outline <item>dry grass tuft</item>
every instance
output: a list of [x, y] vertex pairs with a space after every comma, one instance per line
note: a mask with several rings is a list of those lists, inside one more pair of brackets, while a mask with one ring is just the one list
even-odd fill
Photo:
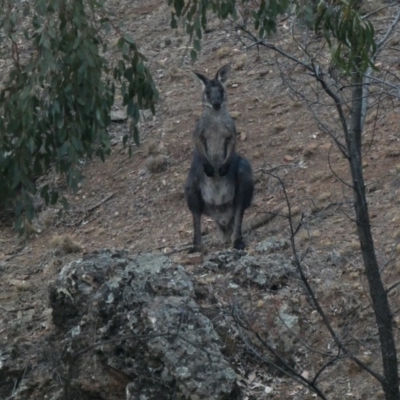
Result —
[[393, 146], [391, 147], [387, 147], [386, 150], [386, 156], [389, 157], [396, 157], [400, 155], [400, 150], [397, 146]]
[[220, 58], [221, 59], [226, 57], [230, 54], [231, 50], [229, 47], [222, 47], [218, 49], [216, 53], [218, 58]]
[[314, 183], [319, 180], [323, 178], [324, 176], [324, 172], [322, 171], [316, 171], [311, 174], [309, 179], [310, 183]]
[[48, 209], [47, 209], [40, 214], [40, 221], [42, 225], [43, 225], [45, 229], [48, 229], [52, 227], [56, 218], [56, 216], [54, 210]]
[[244, 69], [247, 59], [247, 55], [245, 52], [244, 54], [238, 55], [234, 60], [234, 70], [240, 70]]
[[145, 166], [148, 171], [152, 173], [159, 173], [165, 171], [167, 168], [167, 161], [166, 156], [162, 155], [152, 156], [152, 155], [147, 158], [145, 162]]
[[144, 155], [147, 157], [151, 156], [155, 156], [159, 154], [159, 151], [158, 146], [155, 141], [151, 140], [152, 141], [147, 142], [144, 147]]
[[55, 248], [60, 249], [65, 253], [68, 254], [78, 252], [82, 250], [81, 246], [78, 242], [74, 241], [70, 235], [66, 234], [67, 235], [57, 235], [53, 237], [50, 241], [50, 245]]
[[232, 118], [236, 120], [237, 119], [241, 117], [242, 115], [242, 113], [238, 111], [231, 111], [230, 113]]
[[167, 74], [171, 81], [172, 80], [179, 80], [187, 76], [186, 72], [185, 71], [181, 69], [176, 67], [177, 66], [173, 66], [169, 68], [168, 67]]
[[350, 241], [346, 246], [347, 251], [352, 252], [361, 250], [360, 249], [360, 242], [354, 239]]

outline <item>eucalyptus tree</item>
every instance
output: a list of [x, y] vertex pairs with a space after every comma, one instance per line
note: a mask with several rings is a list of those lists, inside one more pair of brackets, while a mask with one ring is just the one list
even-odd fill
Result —
[[[0, 207], [15, 206], [17, 228], [23, 229], [24, 221], [32, 219], [34, 210], [32, 198], [38, 192], [47, 203], [55, 204], [59, 199], [58, 185], [44, 184], [41, 178], [52, 169], [65, 178], [67, 187], [76, 188], [80, 178], [79, 164], [83, 159], [97, 156], [103, 159], [110, 153], [110, 138], [108, 132], [111, 120], [110, 111], [119, 90], [129, 117], [133, 120], [133, 130], [124, 138], [125, 144], [131, 136], [137, 143], [139, 137], [137, 127], [141, 108], [154, 109], [157, 91], [145, 61], [133, 38], [121, 31], [109, 16], [104, 2], [92, 0], [35, 0], [31, 2], [12, 0], [1, 0], [0, 17], [0, 57], [4, 74], [0, 84]], [[112, 65], [109, 55], [111, 49], [114, 58]], [[108, 37], [114, 38], [112, 44]], [[61, 201], [66, 204], [64, 196]]]

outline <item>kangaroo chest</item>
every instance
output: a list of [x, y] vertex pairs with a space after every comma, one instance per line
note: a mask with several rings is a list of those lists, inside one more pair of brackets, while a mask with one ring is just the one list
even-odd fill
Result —
[[205, 145], [207, 156], [211, 164], [215, 167], [219, 167], [224, 161], [226, 157], [227, 149], [227, 142], [232, 138], [233, 134], [227, 126], [219, 124], [211, 124], [203, 133], [204, 137]]
[[205, 203], [210, 206], [219, 206], [227, 204], [233, 202], [235, 190], [235, 186], [234, 182], [226, 176], [222, 177], [215, 177], [211, 178], [203, 174], [200, 183], [200, 189], [202, 197]]

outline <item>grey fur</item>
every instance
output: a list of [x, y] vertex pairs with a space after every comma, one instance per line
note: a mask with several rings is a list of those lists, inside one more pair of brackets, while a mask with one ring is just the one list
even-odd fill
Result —
[[195, 251], [202, 250], [201, 229], [201, 215], [205, 214], [213, 218], [220, 232], [223, 241], [227, 243], [231, 242], [232, 246], [239, 249], [245, 247], [242, 238], [241, 228], [244, 211], [250, 206], [253, 194], [254, 186], [250, 163], [236, 153], [236, 131], [235, 124], [227, 108], [227, 98], [226, 91], [223, 85], [229, 76], [230, 66], [226, 65], [218, 70], [214, 79], [210, 79], [199, 73], [195, 73], [203, 85], [203, 112], [196, 126], [193, 134], [195, 146], [193, 154], [192, 163], [185, 187], [185, 194], [188, 206], [193, 215], [194, 233], [193, 247]]

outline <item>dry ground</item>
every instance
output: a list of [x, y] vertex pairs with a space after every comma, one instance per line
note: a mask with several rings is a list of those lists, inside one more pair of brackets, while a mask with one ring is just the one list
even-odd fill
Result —
[[[268, 172], [278, 173], [284, 181], [295, 215], [295, 223], [303, 213], [306, 218], [296, 240], [300, 251], [310, 246], [309, 264], [319, 265], [318, 275], [313, 282], [318, 293], [323, 293], [326, 307], [338, 329], [349, 322], [339, 321], [351, 297], [356, 314], [368, 306], [368, 296], [351, 208], [351, 195], [340, 180], [348, 181], [347, 163], [324, 134], [320, 133], [312, 117], [303, 103], [290, 97], [271, 52], [254, 48], [246, 50], [231, 27], [214, 21], [214, 30], [205, 35], [199, 60], [192, 66], [185, 55], [186, 36], [179, 31], [173, 32], [169, 27], [169, 11], [162, 0], [141, 0], [128, 7], [123, 1], [115, 3], [116, 15], [135, 38], [146, 56], [160, 93], [156, 116], [148, 118], [141, 126], [142, 147], [135, 149], [133, 157], [129, 158], [119, 139], [128, 128], [126, 123], [115, 123], [112, 128], [115, 143], [112, 154], [104, 164], [96, 159], [83, 165], [84, 180], [77, 194], [67, 193], [71, 208], [60, 220], [55, 218], [56, 209], [42, 209], [35, 221], [36, 234], [24, 241], [17, 237], [11, 227], [11, 221], [2, 219], [0, 233], [0, 348], [12, 343], [25, 349], [30, 368], [41, 361], [35, 350], [53, 333], [47, 297], [49, 285], [65, 263], [86, 253], [105, 248], [127, 249], [132, 253], [151, 251], [169, 252], [187, 245], [192, 239], [191, 217], [184, 203], [183, 186], [189, 168], [192, 144], [191, 134], [196, 118], [201, 112], [200, 86], [191, 73], [192, 68], [212, 76], [223, 63], [232, 63], [233, 69], [227, 88], [231, 113], [235, 117], [239, 135], [238, 150], [252, 162], [256, 181], [256, 191], [253, 204], [245, 216], [246, 221], [285, 205], [282, 187]], [[364, 164], [372, 222], [379, 260], [384, 269], [384, 281], [389, 284], [399, 279], [400, 264], [396, 259], [399, 252], [400, 226], [399, 191], [400, 185], [399, 110], [396, 104], [387, 108], [379, 120], [367, 122], [367, 138], [375, 128], [373, 139], [365, 150]], [[344, 363], [335, 376], [330, 376], [327, 386], [331, 399], [379, 399], [379, 388], [368, 375]], [[246, 235], [249, 253], [253, 252], [259, 242], [270, 237], [289, 237], [287, 218], [276, 217], [271, 223]], [[289, 383], [268, 395], [264, 392], [251, 398], [305, 399], [310, 397]], [[375, 334], [370, 313], [354, 323], [356, 332]], [[212, 222], [206, 219], [204, 224], [210, 252], [221, 248], [213, 239], [215, 234]], [[367, 340], [359, 349], [361, 355], [373, 355], [370, 365], [379, 369], [379, 354], [374, 346], [366, 347]], [[197, 266], [189, 266], [194, 279], [204, 273]], [[396, 310], [400, 306], [397, 290], [390, 295]], [[305, 71], [293, 69], [293, 74], [307, 82]], [[336, 267], [329, 264], [332, 254], [341, 258]], [[284, 29], [279, 34], [286, 40]], [[264, 375], [257, 365], [257, 374]], [[309, 323], [319, 324], [317, 318]]]

